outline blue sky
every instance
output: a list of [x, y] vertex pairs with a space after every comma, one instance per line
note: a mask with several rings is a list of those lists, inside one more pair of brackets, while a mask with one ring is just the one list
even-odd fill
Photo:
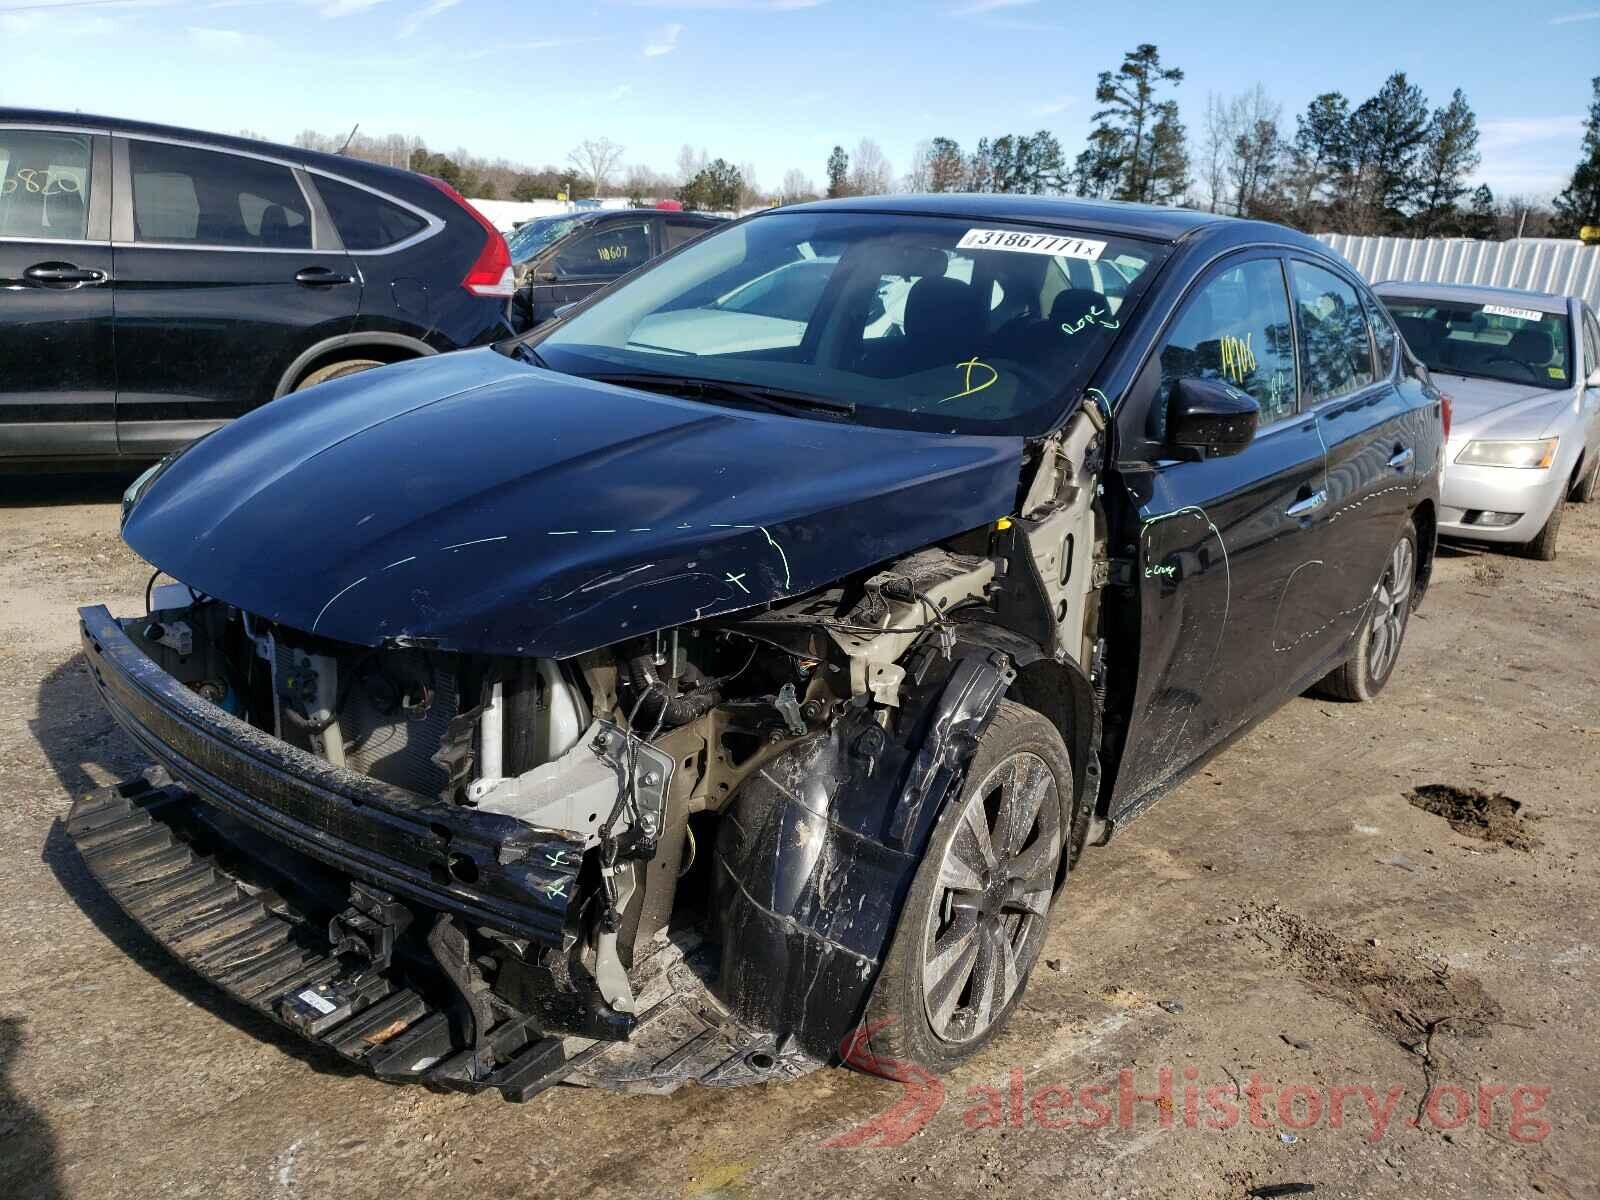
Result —
[[271, 0], [0, 0], [0, 104], [109, 113], [288, 140], [302, 129], [419, 133], [433, 149], [465, 148], [536, 164], [559, 162], [583, 138], [606, 136], [626, 147], [625, 159], [669, 171], [683, 142], [755, 167], [763, 186], [775, 187], [791, 166], [820, 182], [829, 147], [871, 136], [902, 173], [918, 140], [941, 133], [969, 145], [981, 135], [1049, 128], [1075, 156], [1089, 124], [1095, 78], [1138, 41], [1154, 41], [1188, 76], [1177, 93], [1196, 141], [1208, 92], [1231, 95], [1261, 83], [1284, 107], [1285, 132], [1312, 94], [1339, 89], [1359, 102], [1393, 69], [1405, 69], [1436, 105], [1464, 87], [1481, 123], [1482, 178], [1499, 194], [1555, 192], [1575, 164], [1591, 76], [1600, 72], [1600, 0], [1535, 0], [1521, 4], [1460, 0], [1447, 5], [1350, 0], [1333, 6], [1254, 0], [1218, 5], [1037, 0]]

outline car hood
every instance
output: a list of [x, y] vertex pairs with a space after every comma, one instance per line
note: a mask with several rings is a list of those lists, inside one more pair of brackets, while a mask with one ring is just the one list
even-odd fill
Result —
[[1015, 507], [1022, 439], [908, 432], [715, 406], [548, 373], [484, 348], [372, 370], [277, 400], [191, 446], [144, 483], [125, 513], [124, 539], [150, 563], [205, 594], [297, 629], [361, 645], [415, 644], [459, 651], [564, 657], [668, 626], [789, 597], [1000, 517]]
[[1573, 405], [1570, 391], [1501, 382], [1434, 371], [1432, 375], [1436, 385], [1452, 398], [1452, 441], [1461, 435], [1504, 438], [1536, 437], [1542, 434], [1562, 410]]

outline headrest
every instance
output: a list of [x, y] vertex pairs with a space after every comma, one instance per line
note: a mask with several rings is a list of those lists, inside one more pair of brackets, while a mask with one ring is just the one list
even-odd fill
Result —
[[1508, 356], [1533, 365], [1543, 366], [1549, 363], [1553, 353], [1553, 343], [1548, 334], [1541, 330], [1529, 329], [1514, 333], [1508, 346]]
[[933, 338], [949, 335], [971, 336], [980, 330], [984, 311], [976, 289], [960, 280], [939, 275], [923, 277], [911, 288], [906, 298], [903, 327], [907, 336]]
[[1049, 320], [1053, 323], [1078, 323], [1093, 310], [1097, 310], [1097, 315], [1111, 319], [1111, 307], [1106, 297], [1091, 289], [1073, 288], [1060, 292], [1052, 303]]

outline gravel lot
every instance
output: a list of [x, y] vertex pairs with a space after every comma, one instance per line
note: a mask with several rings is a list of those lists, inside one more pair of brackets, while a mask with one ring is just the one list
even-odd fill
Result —
[[[1316, 1196], [1600, 1196], [1600, 988], [1600, 817], [1600, 505], [1570, 508], [1556, 564], [1446, 550], [1388, 692], [1371, 707], [1297, 699], [1105, 848], [1085, 855], [1020, 1012], [985, 1054], [873, 1125], [904, 1093], [899, 1085], [836, 1069], [791, 1084], [644, 1099], [560, 1087], [523, 1106], [376, 1083], [236, 1008], [166, 958], [97, 890], [58, 826], [71, 798], [143, 765], [96, 701], [76, 650], [75, 606], [104, 600], [117, 612], [139, 611], [148, 570], [116, 537], [117, 500], [126, 477], [0, 477], [0, 692], [0, 943], [0, 1197], [103, 1197], [686, 1196], [893, 1194], [1241, 1197], [1302, 1183]], [[1171, 1101], [1159, 1096], [1162, 1069], [1171, 1068]]]

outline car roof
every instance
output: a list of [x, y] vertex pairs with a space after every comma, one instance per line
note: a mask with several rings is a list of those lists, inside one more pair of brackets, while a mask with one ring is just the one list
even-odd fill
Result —
[[952, 217], [974, 221], [991, 220], [1017, 221], [1090, 232], [1120, 234], [1170, 243], [1198, 231], [1234, 232], [1242, 234], [1253, 228], [1271, 241], [1281, 241], [1326, 255], [1329, 249], [1320, 242], [1282, 226], [1184, 209], [1114, 201], [1014, 194], [943, 193], [926, 195], [899, 195], [843, 198], [783, 207], [773, 212], [845, 212]]
[[114, 132], [174, 139], [283, 159], [344, 174], [387, 175], [415, 181], [419, 175], [407, 169], [253, 138], [115, 117], [107, 117], [84, 113], [0, 107], [0, 124], [29, 124]]
[[1514, 302], [1532, 310], [1555, 315], [1566, 315], [1568, 302], [1566, 297], [1550, 293], [1531, 290], [1478, 285], [1388, 280], [1373, 285], [1374, 291], [1381, 296], [1402, 296], [1410, 298], [1452, 300], [1479, 305]]

